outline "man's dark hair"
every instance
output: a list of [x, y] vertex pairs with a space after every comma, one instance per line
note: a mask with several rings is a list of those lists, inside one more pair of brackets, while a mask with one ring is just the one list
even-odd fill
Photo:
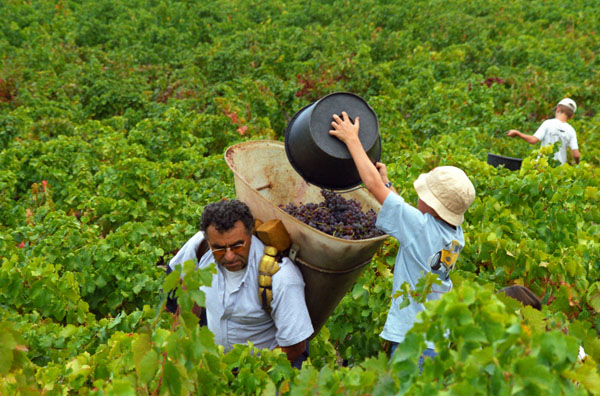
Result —
[[525, 287], [520, 285], [513, 285], [504, 288], [499, 291], [503, 293], [507, 296], [517, 300], [521, 302], [524, 306], [530, 306], [541, 311], [542, 305], [540, 300], [532, 291]]
[[254, 226], [254, 218], [248, 206], [244, 203], [238, 200], [223, 200], [209, 204], [205, 207], [202, 214], [201, 225], [201, 230], [205, 232], [209, 226], [214, 226], [218, 232], [223, 232], [230, 230], [238, 220], [242, 221], [248, 234], [251, 234]]

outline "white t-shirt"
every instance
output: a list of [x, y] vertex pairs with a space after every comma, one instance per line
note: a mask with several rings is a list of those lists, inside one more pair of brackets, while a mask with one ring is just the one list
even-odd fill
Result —
[[242, 269], [238, 271], [230, 271], [223, 267], [223, 272], [225, 283], [225, 295], [228, 297], [233, 291], [238, 290], [240, 286], [246, 272], [247, 266]]
[[541, 141], [541, 145], [544, 146], [551, 145], [559, 141], [562, 143], [559, 151], [555, 155], [555, 159], [559, 161], [563, 164], [567, 162], [567, 146], [572, 150], [578, 149], [577, 137], [574, 128], [567, 123], [554, 118], [544, 121], [533, 136], [537, 138]]

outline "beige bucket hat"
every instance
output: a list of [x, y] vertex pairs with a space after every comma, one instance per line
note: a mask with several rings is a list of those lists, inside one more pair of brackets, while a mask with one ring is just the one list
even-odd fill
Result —
[[475, 194], [474, 186], [464, 171], [453, 166], [442, 166], [434, 169], [427, 173], [421, 174], [414, 183], [414, 187], [420, 199], [437, 212], [440, 217], [447, 222], [455, 226], [461, 225], [464, 220], [464, 214], [474, 200]]

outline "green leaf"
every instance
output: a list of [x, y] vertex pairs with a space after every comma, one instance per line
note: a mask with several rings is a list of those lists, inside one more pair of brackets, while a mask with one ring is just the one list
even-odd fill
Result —
[[473, 318], [468, 306], [463, 303], [455, 303], [447, 305], [444, 315], [448, 320], [455, 321], [462, 326], [469, 324], [473, 322]]
[[69, 337], [77, 333], [78, 329], [76, 326], [69, 324], [68, 324], [60, 331], [59, 336], [65, 338]]
[[589, 288], [587, 291], [587, 300], [589, 304], [593, 307], [596, 312], [596, 313], [600, 313], [600, 282], [594, 282]]
[[137, 370], [141, 360], [150, 349], [152, 348], [151, 343], [150, 335], [146, 333], [142, 333], [138, 335], [137, 333], [132, 345], [133, 359], [135, 365]]
[[584, 191], [584, 190], [581, 184], [577, 183], [575, 183], [571, 186], [570, 191], [570, 193], [571, 195], [579, 197], [583, 195]]
[[594, 362], [593, 359], [587, 359], [581, 364], [577, 365], [575, 369], [571, 371], [565, 371], [563, 375], [577, 383], [582, 384], [586, 390], [593, 394], [600, 394], [600, 375]]
[[182, 394], [181, 391], [182, 390], [181, 383], [182, 379], [180, 374], [176, 366], [169, 360], [167, 360], [164, 365], [164, 369], [163, 376], [164, 384], [167, 388], [172, 396], [177, 396]]
[[238, 371], [237, 382], [238, 380], [241, 386], [240, 392], [244, 394], [254, 394], [257, 390], [260, 383], [257, 377], [258, 372], [252, 372], [247, 366]]
[[12, 366], [14, 357], [13, 352], [14, 349], [17, 344], [16, 341], [11, 333], [11, 331], [5, 323], [0, 323], [0, 375], [6, 375], [10, 370]]
[[5, 345], [0, 345], [0, 375], [4, 375], [8, 374], [12, 366], [13, 362], [13, 350], [10, 348], [3, 346]]
[[172, 271], [165, 279], [164, 283], [163, 284], [163, 289], [165, 293], [167, 293], [174, 289], [175, 287], [179, 285], [180, 279], [180, 275], [179, 271]]
[[150, 382], [155, 376], [159, 366], [160, 360], [158, 353], [154, 350], [151, 350], [146, 353], [138, 363], [135, 368], [139, 370], [139, 378], [141, 382], [146, 384]]
[[117, 379], [113, 381], [112, 392], [115, 396], [136, 396], [137, 394], [135, 387], [128, 381], [124, 379]]
[[522, 313], [524, 319], [526, 319], [527, 323], [532, 329], [535, 333], [542, 333], [546, 331], [546, 317], [544, 313], [532, 307], [528, 306], [524, 306], [521, 310], [521, 315]]

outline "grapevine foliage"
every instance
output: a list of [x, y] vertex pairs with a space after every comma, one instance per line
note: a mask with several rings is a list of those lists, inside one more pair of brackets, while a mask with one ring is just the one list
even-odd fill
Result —
[[[0, 355], [0, 395], [86, 395], [293, 394], [476, 394], [573, 395], [600, 394], [600, 260], [600, 103], [600, 24], [596, 1], [522, 0], [424, 0], [384, 2], [240, 0], [212, 1], [39, 0], [34, 2], [4, 1], [0, 7]], [[336, 90], [363, 96], [378, 116], [383, 158], [395, 187], [407, 202], [416, 202], [413, 180], [438, 165], [453, 165], [464, 169], [478, 193], [464, 220], [465, 246], [451, 276], [455, 288], [437, 301], [426, 302], [426, 311], [390, 361], [388, 344], [379, 337], [389, 309], [398, 241], [388, 238], [310, 344], [310, 358], [301, 371], [293, 369], [282, 353], [240, 345], [225, 355], [208, 330], [199, 327], [191, 309], [204, 300], [197, 287], [208, 283], [214, 273], [188, 269], [180, 288], [180, 273], [165, 276], [165, 265], [198, 228], [203, 207], [210, 202], [235, 196], [233, 177], [222, 156], [228, 146], [252, 139], [282, 140], [292, 114]], [[541, 149], [503, 135], [513, 127], [529, 134], [550, 116], [557, 102], [568, 95], [579, 104], [571, 123], [577, 132], [582, 160], [578, 166], [553, 164], [551, 147]], [[533, 311], [496, 293], [511, 283], [525, 285], [542, 298], [543, 310]], [[487, 152], [523, 159], [521, 170], [513, 172], [486, 164]], [[404, 296], [422, 301], [435, 280], [427, 276], [415, 288], [401, 287]], [[426, 339], [435, 343], [439, 356], [427, 362], [420, 376], [416, 364]], [[176, 317], [164, 311], [165, 294], [174, 288], [182, 310]], [[336, 218], [327, 223], [336, 236], [353, 237], [354, 229], [347, 234]], [[584, 362], [576, 358], [580, 345], [588, 355]], [[354, 207], [335, 198], [337, 209]]]

